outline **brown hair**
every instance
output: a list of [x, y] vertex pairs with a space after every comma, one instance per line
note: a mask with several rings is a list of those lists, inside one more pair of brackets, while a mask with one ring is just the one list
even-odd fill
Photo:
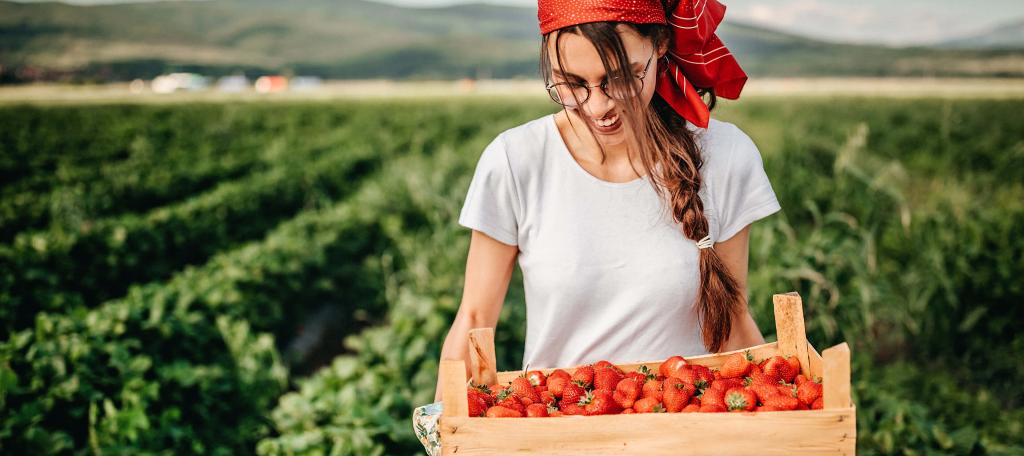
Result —
[[[674, 221], [680, 223], [684, 236], [695, 241], [709, 234], [709, 225], [704, 213], [704, 206], [698, 193], [702, 182], [699, 170], [703, 164], [701, 152], [694, 134], [686, 126], [686, 121], [656, 93], [648, 107], [641, 105], [639, 97], [615, 101], [624, 126], [634, 133], [626, 140], [629, 151], [637, 151], [645, 170], [649, 171], [650, 181], [659, 197], [668, 202]], [[746, 305], [744, 294], [713, 248], [699, 249], [700, 282], [697, 301], [698, 318], [705, 347], [711, 352], [719, 352], [730, 335], [733, 318]], [[582, 35], [594, 45], [606, 70], [610, 90], [629, 90], [627, 81], [632, 81], [634, 76], [627, 70], [630, 65], [622, 40], [616, 29], [618, 25], [629, 26], [641, 36], [650, 39], [657, 49], [667, 46], [672, 38], [668, 26], [660, 24], [637, 24], [622, 22], [591, 22], [566, 27], [542, 36], [540, 72], [546, 84], [550, 82], [552, 69], [548, 54], [548, 42], [564, 33]], [[699, 89], [698, 93], [703, 97], [709, 95], [709, 109], [714, 109], [716, 98], [713, 89]], [[555, 54], [560, 67], [564, 67], [561, 51], [556, 41]], [[604, 161], [605, 151], [598, 141]], [[587, 129], [593, 131], [589, 123], [585, 123]], [[664, 64], [658, 71], [665, 71]]]

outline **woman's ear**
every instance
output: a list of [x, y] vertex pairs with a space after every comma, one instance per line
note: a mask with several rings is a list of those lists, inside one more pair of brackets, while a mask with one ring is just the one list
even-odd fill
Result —
[[659, 45], [658, 50], [658, 59], [661, 59], [667, 53], [669, 44], [668, 40], [665, 40]]

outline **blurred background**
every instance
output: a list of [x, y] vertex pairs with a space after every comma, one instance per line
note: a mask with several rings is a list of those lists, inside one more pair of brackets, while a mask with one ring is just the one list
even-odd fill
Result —
[[[432, 401], [440, 346], [459, 304], [470, 232], [456, 221], [482, 148], [501, 131], [560, 109], [547, 98], [538, 74], [539, 38], [534, 1], [459, 4], [440, 0], [381, 3], [362, 0], [72, 2], [0, 2], [0, 454], [415, 454], [423, 450], [411, 429], [411, 409]], [[775, 340], [771, 294], [796, 290], [803, 296], [809, 339], [819, 350], [846, 340], [851, 346], [860, 454], [1024, 454], [1024, 306], [1024, 6], [1019, 1], [731, 0], [720, 34], [751, 78], [740, 100], [720, 100], [712, 116], [737, 124], [757, 143], [783, 210], [752, 229], [749, 281], [752, 312], [769, 342]], [[499, 370], [515, 370], [521, 365], [525, 318], [521, 273], [517, 266], [497, 331]]]

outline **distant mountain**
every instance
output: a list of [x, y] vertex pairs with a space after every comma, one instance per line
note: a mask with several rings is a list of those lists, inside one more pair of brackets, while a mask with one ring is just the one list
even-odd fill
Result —
[[[195, 71], [214, 76], [240, 72], [252, 75], [280, 72], [338, 78], [373, 78], [538, 77], [539, 38], [535, 9], [481, 4], [426, 8], [414, 8], [360, 0], [208, 0], [78, 6], [61, 3], [16, 3], [0, 0], [0, 81], [51, 80], [122, 80], [180, 70]], [[933, 76], [1024, 75], [1019, 51], [980, 51], [955, 49], [901, 48], [831, 43], [727, 21], [719, 32], [751, 76]], [[993, 62], [1017, 62], [1015, 66], [989, 64]]]
[[947, 41], [939, 44], [938, 47], [964, 49], [1009, 49], [1024, 50], [1024, 19], [1018, 19], [1016, 21], [1004, 24], [987, 31], [963, 38]]

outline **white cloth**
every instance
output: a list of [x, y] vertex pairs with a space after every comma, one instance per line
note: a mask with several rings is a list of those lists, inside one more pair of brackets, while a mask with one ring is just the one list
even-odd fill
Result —
[[[518, 262], [523, 274], [527, 312], [527, 329], [523, 365], [533, 368], [568, 367], [605, 359], [615, 363], [659, 360], [675, 355], [705, 354], [695, 309], [699, 269], [697, 244], [684, 236], [649, 183], [647, 175], [624, 184], [605, 181], [590, 174], [571, 155], [556, 126], [553, 113], [503, 131], [482, 151], [458, 220], [460, 225], [481, 231], [503, 243], [519, 247]], [[728, 240], [744, 227], [781, 209], [765, 172], [759, 150], [749, 137], [732, 123], [712, 119], [706, 130], [687, 123], [698, 134], [705, 163], [701, 170], [703, 183], [700, 192], [714, 242]]]

